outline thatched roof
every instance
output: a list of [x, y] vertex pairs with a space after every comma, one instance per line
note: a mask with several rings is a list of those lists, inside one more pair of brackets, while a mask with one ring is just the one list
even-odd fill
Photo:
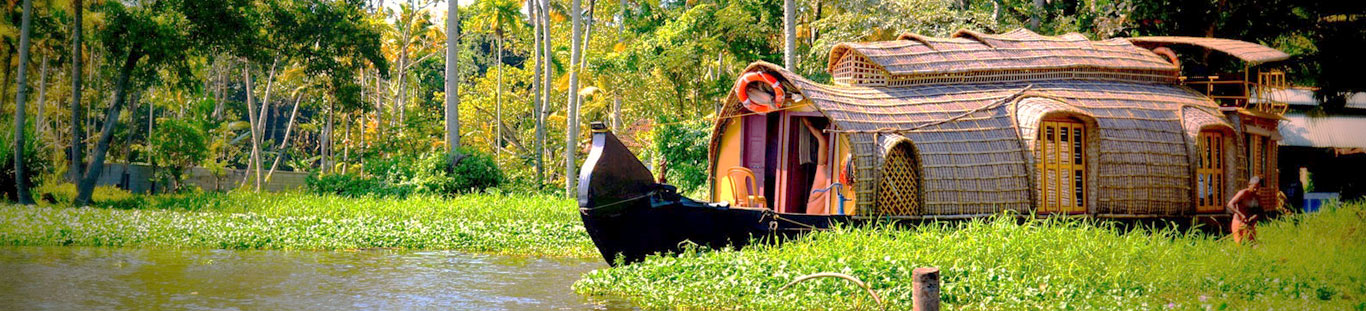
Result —
[[868, 81], [845, 83], [838, 75], [860, 69], [840, 66], [850, 61], [870, 63], [868, 73], [877, 76], [871, 84], [889, 86], [944, 83], [945, 78], [966, 79], [962, 82], [1017, 80], [1022, 73], [1034, 81], [1042, 77], [1037, 73], [1065, 71], [1061, 78], [1073, 78], [1080, 74], [1109, 79], [1170, 82], [1179, 75], [1178, 68], [1162, 57], [1122, 39], [1092, 41], [1079, 34], [1073, 33], [1061, 36], [1043, 36], [1023, 29], [993, 36], [962, 29], [948, 38], [937, 38], [905, 33], [896, 41], [844, 43], [835, 46], [829, 54], [828, 70], [837, 76], [837, 83], [852, 85], [869, 85]]
[[1289, 59], [1289, 55], [1281, 51], [1269, 47], [1254, 43], [1236, 40], [1219, 38], [1167, 36], [1152, 36], [1150, 37], [1141, 37], [1125, 38], [1130, 42], [1141, 46], [1152, 47], [1167, 45], [1190, 45], [1218, 51], [1238, 58], [1252, 65], [1269, 62], [1279, 61]]

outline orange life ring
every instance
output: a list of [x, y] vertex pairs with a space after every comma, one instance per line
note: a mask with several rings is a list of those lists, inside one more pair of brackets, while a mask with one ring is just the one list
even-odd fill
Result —
[[[763, 72], [752, 72], [744, 74], [740, 77], [735, 86], [735, 91], [739, 100], [743, 103], [744, 107], [756, 113], [764, 114], [781, 109], [782, 104], [785, 98], [785, 94], [782, 87], [775, 77]], [[772, 87], [774, 91], [773, 102], [766, 104], [762, 104], [751, 101], [745, 89], [751, 83], [756, 82], [764, 83]]]

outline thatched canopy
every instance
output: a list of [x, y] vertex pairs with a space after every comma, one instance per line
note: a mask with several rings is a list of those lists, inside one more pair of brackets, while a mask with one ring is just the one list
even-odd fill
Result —
[[[909, 143], [918, 158], [922, 203], [919, 215], [968, 215], [993, 213], [1002, 210], [1029, 211], [1034, 206], [1037, 191], [1033, 144], [1039, 119], [1047, 117], [1070, 117], [1084, 122], [1089, 130], [1087, 150], [1093, 169], [1089, 172], [1087, 205], [1096, 214], [1173, 215], [1185, 214], [1192, 206], [1193, 138], [1202, 128], [1231, 127], [1211, 99], [1175, 83], [1157, 83], [1144, 79], [1128, 80], [1123, 74], [1101, 78], [1084, 75], [1061, 79], [1051, 71], [1019, 76], [1003, 81], [922, 84], [898, 87], [819, 84], [769, 63], [760, 62], [750, 65], [744, 72], [765, 71], [780, 77], [790, 92], [798, 94], [796, 105], [811, 105], [832, 120], [834, 131], [848, 135], [856, 164], [856, 189], [860, 211], [875, 210], [873, 196], [885, 153], [897, 144]], [[1078, 36], [1044, 37], [1023, 30], [997, 36], [961, 32], [953, 38], [935, 38], [907, 35], [911, 40], [840, 45], [831, 54], [831, 60], [842, 59], [836, 53], [859, 53], [894, 73], [936, 74], [958, 70], [1026, 69], [1042, 67], [1124, 73], [1140, 68], [1175, 75], [1175, 68], [1157, 55], [1120, 40], [1092, 42]], [[721, 117], [746, 113], [732, 95]], [[1097, 63], [1095, 55], [1125, 54], [1124, 60]], [[970, 44], [992, 51], [965, 52]], [[717, 122], [718, 134], [728, 122]], [[1011, 55], [1037, 56], [1011, 60]], [[721, 141], [712, 139], [713, 151]]]
[[[962, 29], [948, 38], [937, 38], [905, 33], [896, 41], [853, 43], [842, 43], [833, 47], [829, 57], [828, 70], [835, 75], [837, 84], [862, 85], [903, 86], [952, 82], [998, 82], [1026, 77], [1032, 80], [1047, 78], [1041, 73], [1051, 73], [1062, 78], [1073, 78], [1080, 74], [1104, 79], [1119, 78], [1163, 82], [1173, 82], [1179, 74], [1178, 68], [1162, 57], [1122, 39], [1092, 41], [1076, 33], [1060, 36], [1043, 36], [1021, 29], [1002, 34], [990, 35]], [[865, 81], [843, 82], [840, 76], [849, 71], [866, 71], [870, 75], [880, 77]], [[963, 81], [944, 81], [947, 79], [960, 79]], [[858, 70], [866, 66], [869, 70]]]
[[1149, 37], [1136, 37], [1124, 39], [1137, 45], [1148, 47], [1154, 47], [1168, 45], [1184, 45], [1200, 47], [1217, 51], [1236, 57], [1252, 65], [1263, 63], [1285, 60], [1291, 56], [1283, 52], [1269, 47], [1254, 43], [1237, 40], [1218, 38], [1194, 37], [1162, 36], [1153, 36]]

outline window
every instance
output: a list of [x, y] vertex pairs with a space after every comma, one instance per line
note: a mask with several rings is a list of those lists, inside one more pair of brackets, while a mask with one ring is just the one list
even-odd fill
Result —
[[1070, 120], [1046, 120], [1041, 122], [1038, 140], [1036, 144], [1040, 190], [1040, 205], [1038, 213], [1085, 213], [1086, 176], [1085, 127], [1079, 122]]
[[1247, 166], [1248, 178], [1259, 176], [1264, 180], [1268, 178], [1266, 174], [1267, 170], [1267, 157], [1266, 153], [1267, 141], [1267, 137], [1259, 135], [1248, 134], [1246, 135], [1248, 151], [1248, 157]]
[[1220, 212], [1224, 209], [1222, 204], [1224, 199], [1226, 181], [1225, 180], [1224, 142], [1225, 136], [1222, 132], [1214, 131], [1201, 131], [1197, 142], [1198, 148], [1196, 176], [1197, 180], [1197, 212], [1203, 213]]
[[877, 194], [874, 206], [876, 210], [873, 214], [888, 215], [920, 215], [919, 180], [919, 174], [916, 168], [916, 159], [909, 143], [901, 143], [892, 148], [886, 156], [877, 190]]

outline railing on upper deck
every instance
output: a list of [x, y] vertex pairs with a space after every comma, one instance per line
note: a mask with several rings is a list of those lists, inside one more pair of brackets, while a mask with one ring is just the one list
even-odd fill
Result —
[[1288, 108], [1285, 91], [1290, 88], [1283, 71], [1277, 70], [1256, 72], [1256, 81], [1250, 81], [1249, 76], [1246, 72], [1240, 77], [1226, 75], [1200, 76], [1184, 76], [1180, 78], [1183, 84], [1196, 90], [1203, 92], [1222, 107], [1232, 107], [1250, 109], [1277, 115], [1283, 115]]

